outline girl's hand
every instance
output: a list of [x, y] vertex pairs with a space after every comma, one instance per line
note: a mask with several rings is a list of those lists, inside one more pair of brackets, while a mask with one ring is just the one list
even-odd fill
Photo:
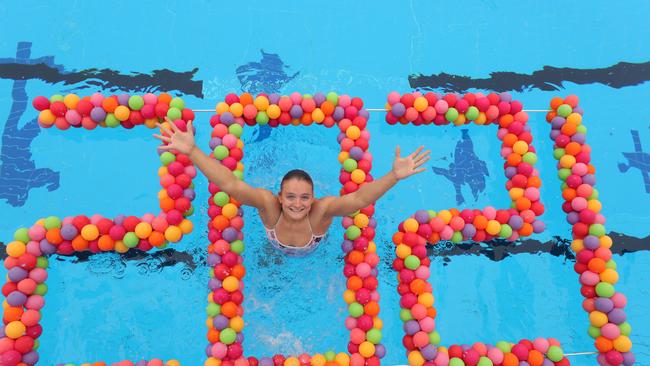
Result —
[[409, 155], [403, 158], [400, 157], [400, 148], [398, 145], [396, 149], [392, 172], [398, 180], [402, 179], [421, 172], [425, 170], [425, 168], [419, 168], [430, 159], [430, 149], [421, 154], [424, 147], [421, 146], [415, 151]]
[[172, 121], [165, 117], [165, 121], [170, 125], [171, 130], [159, 123], [157, 125], [166, 135], [153, 134], [154, 137], [169, 144], [158, 147], [164, 151], [172, 150], [172, 149], [184, 154], [189, 155], [195, 146], [194, 135], [191, 120], [187, 124], [187, 131], [185, 132], [181, 131]]

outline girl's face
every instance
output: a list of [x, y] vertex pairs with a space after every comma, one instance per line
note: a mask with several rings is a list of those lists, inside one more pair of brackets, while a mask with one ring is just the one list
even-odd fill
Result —
[[308, 216], [312, 205], [314, 201], [312, 185], [307, 181], [296, 179], [291, 179], [284, 182], [279, 195], [279, 201], [285, 215], [294, 220], [301, 220]]

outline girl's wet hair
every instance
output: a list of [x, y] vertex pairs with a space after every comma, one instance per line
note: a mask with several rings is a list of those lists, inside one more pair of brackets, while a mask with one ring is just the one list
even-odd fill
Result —
[[281, 191], [285, 181], [287, 181], [293, 179], [295, 179], [308, 182], [312, 187], [313, 189], [313, 183], [312, 179], [308, 173], [302, 170], [298, 169], [294, 169], [286, 173], [282, 179], [281, 184]]

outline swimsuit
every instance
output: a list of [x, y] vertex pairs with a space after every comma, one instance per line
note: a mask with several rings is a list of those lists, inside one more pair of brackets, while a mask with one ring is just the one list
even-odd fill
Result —
[[267, 237], [273, 246], [274, 247], [289, 256], [301, 257], [309, 254], [313, 252], [321, 241], [325, 237], [326, 233], [321, 235], [314, 235], [311, 226], [311, 224], [308, 219], [310, 230], [312, 234], [310, 240], [306, 245], [301, 247], [288, 245], [282, 243], [278, 240], [275, 228], [280, 219], [282, 215], [281, 213], [274, 227], [270, 229], [265, 226], [264, 227], [266, 231]]

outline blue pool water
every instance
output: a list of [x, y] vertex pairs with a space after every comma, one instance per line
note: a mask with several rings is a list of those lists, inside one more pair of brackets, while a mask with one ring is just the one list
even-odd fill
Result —
[[[649, 314], [650, 244], [648, 225], [650, 194], [641, 174], [648, 174], [648, 165], [621, 169], [631, 161], [622, 153], [636, 153], [632, 135], [638, 134], [642, 149], [650, 149], [647, 72], [620, 72], [615, 84], [598, 72], [623, 62], [647, 64], [650, 59], [646, 18], [650, 4], [639, 0], [617, 8], [604, 1], [575, 4], [484, 0], [457, 3], [416, 1], [402, 2], [245, 3], [119, 1], [110, 6], [90, 1], [52, 4], [13, 2], [0, 5], [0, 120], [3, 125], [0, 156], [0, 242], [8, 243], [16, 229], [49, 215], [101, 214], [110, 218], [123, 212], [138, 215], [158, 211], [157, 144], [148, 129], [39, 130], [33, 121], [38, 112], [13, 104], [40, 95], [74, 92], [81, 95], [173, 90], [193, 109], [211, 109], [230, 92], [336, 92], [363, 98], [368, 108], [382, 108], [390, 91], [410, 92], [418, 75], [455, 75], [444, 82], [429, 81], [429, 88], [441, 92], [461, 87], [460, 77], [466, 77], [470, 91], [507, 90], [528, 109], [545, 109], [553, 96], [579, 95], [583, 109], [608, 230], [623, 235], [614, 244], [627, 248], [624, 254], [615, 256], [621, 280], [616, 288], [628, 296], [628, 314], [638, 365], [650, 364], [650, 318]], [[178, 359], [185, 365], [201, 365], [204, 359], [208, 269], [206, 265], [207, 181], [198, 178], [194, 233], [169, 249], [134, 257], [112, 253], [83, 257], [51, 257], [39, 364], [151, 358]], [[594, 351], [586, 331], [588, 323], [571, 257], [548, 253], [549, 241], [570, 238], [570, 229], [560, 208], [562, 200], [544, 114], [531, 112], [529, 121], [538, 153], [547, 231], [532, 238], [540, 242], [530, 251], [507, 248], [505, 259], [491, 249], [432, 256], [431, 276], [438, 313], [437, 326], [445, 344], [553, 337], [561, 341], [566, 352]], [[421, 208], [505, 206], [508, 201], [495, 127], [388, 126], [382, 112], [372, 112], [369, 124], [373, 171], [376, 177], [389, 171], [396, 143], [406, 152], [424, 144], [433, 151], [425, 172], [400, 183], [377, 203], [379, 274], [386, 365], [406, 364], [395, 274], [390, 267], [394, 255], [391, 238], [399, 222]], [[308, 258], [287, 258], [274, 251], [266, 241], [256, 212], [246, 209], [245, 355], [264, 356], [347, 350], [348, 333], [343, 324], [346, 316], [340, 219], [333, 224], [326, 241]], [[304, 168], [313, 174], [317, 196], [339, 194], [336, 132], [321, 127], [249, 128], [244, 132], [246, 181], [277, 192], [280, 178], [290, 168]], [[457, 183], [431, 168], [449, 169], [461, 150], [488, 174], [458, 168], [463, 181]], [[18, 69], [8, 64], [41, 62], [51, 66], [48, 71], [17, 82]], [[199, 113], [197, 142], [207, 151], [210, 113]], [[595, 356], [572, 357], [573, 365], [594, 365]], [[533, 75], [525, 82], [511, 75], [501, 79], [494, 71]], [[171, 76], [155, 77], [161, 69], [171, 70]], [[17, 57], [19, 44], [30, 53]], [[118, 79], [106, 69], [129, 77]], [[545, 66], [574, 69], [549, 71]], [[154, 77], [138, 79], [135, 72]]]

